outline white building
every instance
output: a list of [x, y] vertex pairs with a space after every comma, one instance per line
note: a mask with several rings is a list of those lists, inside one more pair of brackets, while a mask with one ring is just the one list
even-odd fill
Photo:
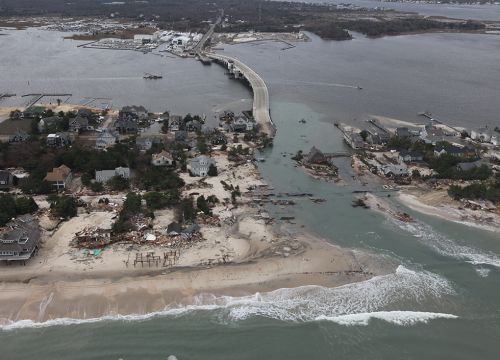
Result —
[[209, 157], [202, 155], [199, 156], [191, 160], [190, 164], [190, 168], [191, 172], [194, 176], [201, 176], [203, 177], [208, 175], [208, 172], [211, 164], [215, 166], [216, 164], [215, 160]]
[[95, 180], [101, 183], [105, 183], [115, 176], [119, 176], [129, 180], [130, 176], [130, 169], [128, 168], [123, 167], [119, 167], [112, 170], [106, 170], [96, 171], [96, 176]]

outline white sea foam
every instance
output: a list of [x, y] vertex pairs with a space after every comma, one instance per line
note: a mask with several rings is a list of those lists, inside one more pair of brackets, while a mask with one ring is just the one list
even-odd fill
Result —
[[356, 325], [368, 325], [371, 319], [378, 319], [397, 325], [404, 326], [408, 326], [420, 323], [426, 323], [431, 320], [436, 319], [455, 319], [459, 317], [453, 314], [426, 312], [402, 311], [378, 311], [380, 312], [362, 313], [343, 315], [331, 317], [321, 316], [316, 319], [319, 320], [325, 320], [334, 322], [343, 325], [351, 326]]
[[468, 246], [458, 244], [453, 240], [442, 234], [436, 231], [431, 226], [419, 222], [409, 223], [394, 220], [397, 225], [402, 229], [408, 232], [417, 238], [424, 244], [432, 248], [440, 254], [443, 255], [463, 260], [474, 265], [488, 265], [498, 267], [500, 267], [500, 259], [495, 253], [485, 251]]
[[102, 317], [82, 320], [65, 318], [38, 322], [23, 320], [9, 323], [0, 328], [4, 330], [11, 330], [30, 327], [34, 328], [91, 323], [102, 321], [136, 321], [145, 320], [155, 317], [175, 317], [194, 312], [212, 313], [221, 323], [229, 323], [239, 321], [258, 316], [280, 320], [302, 322], [315, 321], [322, 318], [332, 318], [354, 314], [379, 312], [385, 310], [397, 308], [404, 302], [418, 303], [430, 299], [436, 299], [446, 295], [454, 294], [454, 290], [447, 280], [435, 274], [425, 271], [414, 271], [399, 265], [395, 273], [376, 277], [362, 282], [350, 284], [335, 288], [329, 288], [318, 286], [305, 286], [294, 288], [288, 288], [241, 297], [217, 296], [210, 294], [203, 294], [196, 297], [193, 304], [172, 306], [162, 311], [141, 315], [110, 315]]
[[479, 267], [475, 269], [479, 276], [484, 277], [488, 277], [491, 270], [487, 268], [481, 267]]

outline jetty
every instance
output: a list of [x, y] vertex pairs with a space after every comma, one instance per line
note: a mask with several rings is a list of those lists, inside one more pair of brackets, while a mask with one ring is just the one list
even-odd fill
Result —
[[64, 93], [59, 94], [55, 93], [55, 94], [46, 93], [44, 94], [30, 94], [22, 95], [22, 97], [34, 97], [30, 100], [26, 106], [26, 110], [30, 108], [40, 101], [42, 98], [47, 97], [70, 97], [73, 95], [71, 94], [62, 94]]
[[253, 115], [257, 123], [261, 125], [261, 130], [270, 137], [274, 137], [276, 130], [276, 128], [270, 116], [270, 109], [269, 94], [267, 86], [262, 78], [253, 70], [242, 62], [235, 58], [224, 55], [213, 53], [207, 53], [207, 57], [224, 66], [229, 70], [229, 73], [237, 79], [245, 79], [249, 84], [253, 92]]

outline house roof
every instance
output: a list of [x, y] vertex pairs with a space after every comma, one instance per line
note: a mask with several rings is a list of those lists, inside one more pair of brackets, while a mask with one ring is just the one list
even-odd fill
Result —
[[170, 160], [174, 160], [173, 159], [170, 153], [164, 150], [163, 150], [159, 153], [153, 154], [152, 157], [155, 160], [163, 158]]
[[478, 161], [468, 162], [464, 162], [457, 164], [457, 168], [462, 171], [467, 171], [481, 166], [484, 165], [488, 166], [489, 165], [482, 160], [476, 160]]
[[[5, 230], [0, 236], [0, 251], [11, 251], [21, 253], [25, 252], [26, 248], [30, 253], [38, 243], [40, 239], [40, 231], [37, 220], [31, 215], [27, 214], [28, 215], [23, 215], [11, 221], [6, 225]], [[26, 242], [19, 243], [21, 242], [23, 237], [26, 238]]]
[[53, 168], [52, 172], [48, 172], [44, 180], [50, 182], [64, 181], [69, 176], [71, 172], [70, 168], [64, 165], [62, 165], [57, 168]]
[[451, 154], [462, 154], [467, 152], [472, 151], [472, 149], [468, 147], [461, 147], [453, 145], [446, 145], [440, 144], [435, 147], [435, 151], [440, 152], [444, 151]]
[[199, 166], [203, 163], [210, 164], [214, 164], [215, 162], [215, 160], [209, 157], [204, 155], [201, 155], [197, 157], [192, 159], [190, 163], [192, 168], [193, 167]]
[[306, 157], [306, 161], [310, 163], [317, 162], [325, 161], [325, 157], [323, 153], [318, 149], [314, 146], [313, 146], [310, 151]]

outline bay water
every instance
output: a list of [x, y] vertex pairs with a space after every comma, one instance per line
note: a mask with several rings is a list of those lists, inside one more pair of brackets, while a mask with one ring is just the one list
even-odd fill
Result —
[[[337, 160], [344, 184], [332, 184], [313, 179], [294, 166], [289, 154], [315, 146], [325, 151], [347, 151], [341, 135], [333, 125], [336, 120], [358, 124], [374, 114], [419, 122], [418, 111], [428, 110], [455, 126], [499, 125], [500, 103], [500, 66], [497, 60], [500, 50], [500, 38], [492, 35], [427, 34], [369, 40], [361, 36], [350, 42], [328, 42], [311, 35], [312, 41], [287, 50], [282, 43], [268, 42], [224, 47], [224, 52], [238, 57], [261, 74], [270, 88], [272, 117], [278, 129], [274, 147], [263, 152], [266, 162], [259, 165], [264, 178], [279, 192], [310, 192], [327, 200], [318, 205], [305, 198], [287, 209], [271, 208], [270, 212], [296, 217], [297, 226], [342, 246], [371, 252], [399, 264], [395, 273], [333, 289], [311, 286], [238, 297], [215, 297], [209, 294], [200, 295], [196, 304], [188, 307], [176, 306], [156, 314], [87, 320], [55, 319], [46, 323], [16, 322], [0, 330], [1, 359], [167, 359], [170, 355], [180, 359], [471, 359], [497, 359], [500, 348], [500, 239], [498, 235], [413, 212], [392, 201], [418, 220], [412, 225], [387, 219], [380, 214], [350, 206], [355, 190], [381, 190], [375, 185], [363, 185], [351, 180], [352, 171], [348, 159]], [[75, 48], [78, 43], [60, 39], [60, 34], [27, 29], [0, 38], [9, 51], [0, 53], [0, 86], [2, 92], [10, 90], [20, 93], [40, 91], [71, 92], [76, 99], [90, 96], [111, 98], [114, 106], [139, 103], [155, 111], [193, 112], [217, 114], [217, 110], [236, 104], [250, 104], [251, 94], [243, 85], [225, 77], [223, 69], [215, 65], [206, 68], [196, 61], [129, 52]], [[141, 76], [143, 71], [163, 73], [164, 80], [146, 83]], [[25, 54], [21, 59], [13, 60], [11, 53]]]

